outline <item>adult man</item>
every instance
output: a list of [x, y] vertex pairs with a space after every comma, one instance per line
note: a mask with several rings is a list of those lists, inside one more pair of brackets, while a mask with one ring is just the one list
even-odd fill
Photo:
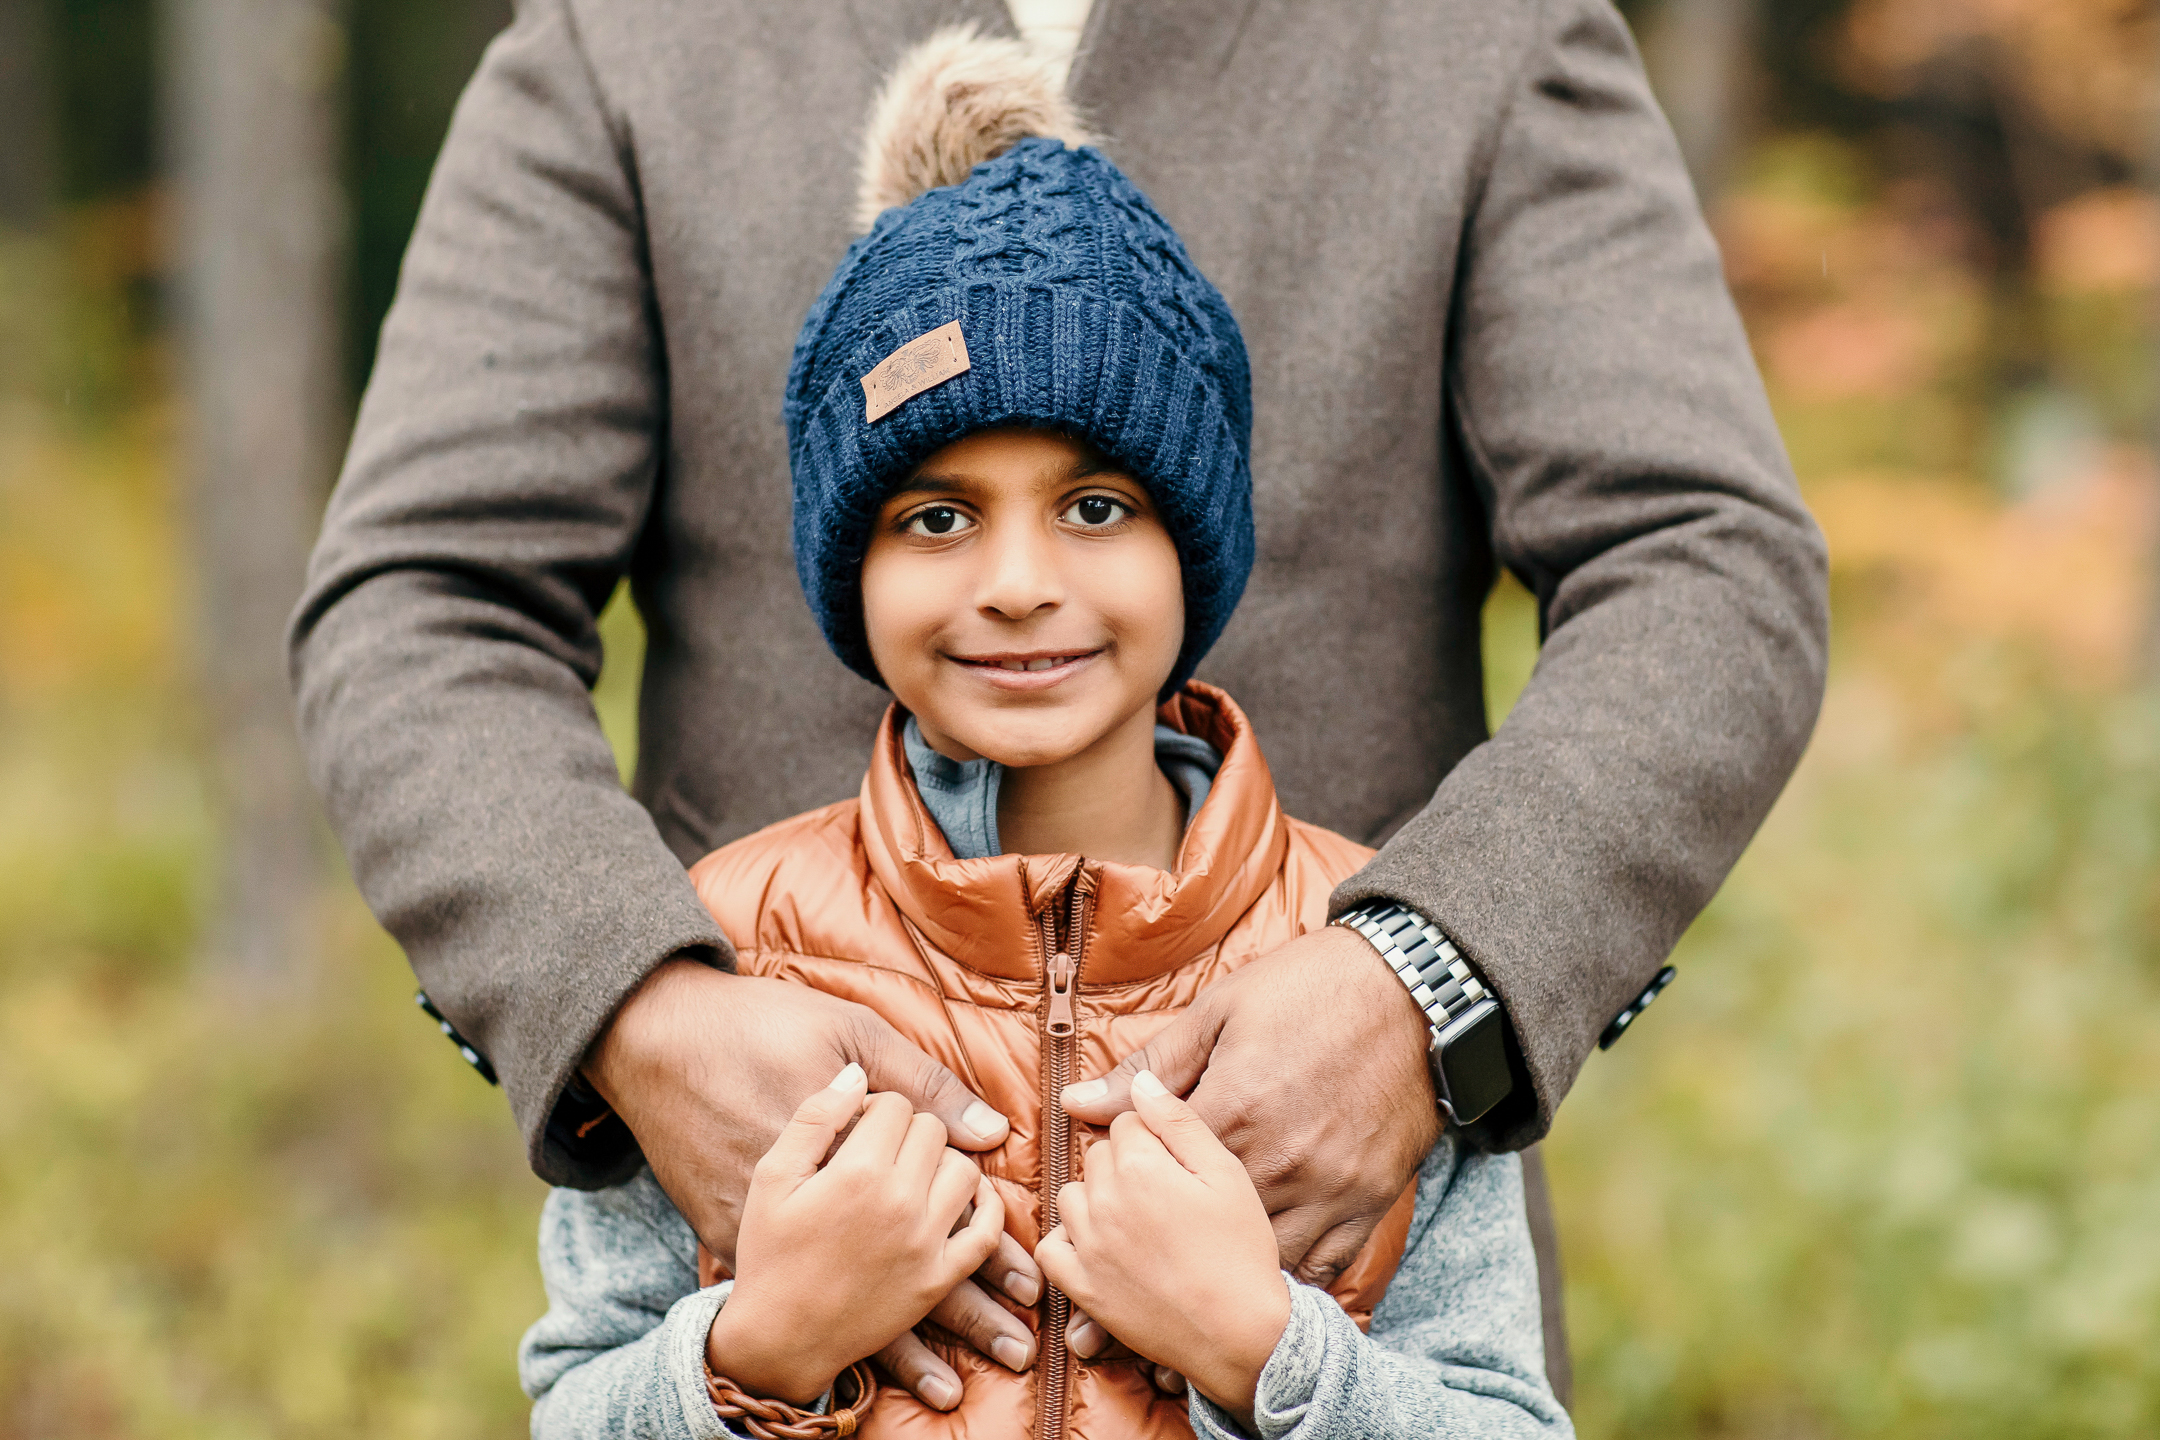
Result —
[[[1480, 1034], [1510, 1037], [1516, 1064], [1475, 1074], [1467, 1046], [1437, 1072], [1454, 1099], [1505, 1091], [1475, 1132], [1500, 1147], [1537, 1139], [1599, 1033], [1637, 999], [1750, 835], [1800, 752], [1820, 698], [1825, 624], [1820, 540], [1799, 503], [1691, 194], [1618, 17], [1602, 0], [1372, 0], [1342, 6], [1095, 0], [1070, 87], [1231, 299], [1253, 356], [1259, 555], [1243, 610], [1203, 671], [1246, 703], [1293, 814], [1388, 844], [1334, 906], [1389, 905], [1386, 928], [1437, 926], [1499, 1001]], [[854, 136], [878, 76], [906, 44], [955, 19], [1010, 26], [996, 0], [526, 1], [458, 108], [293, 634], [303, 731], [358, 880], [441, 1007], [503, 1075], [539, 1173], [566, 1184], [607, 1184], [645, 1159], [711, 1249], [728, 1255], [749, 1167], [799, 1100], [850, 1059], [944, 1118], [959, 1145], [995, 1144], [1005, 1129], [957, 1080], [861, 1012], [812, 993], [724, 973], [726, 949], [679, 863], [760, 825], [849, 792], [881, 696], [827, 656], [792, 581], [779, 392], [796, 323], [845, 243]], [[1365, 937], [1334, 926], [1289, 944], [1210, 993], [1142, 1057], [1192, 1098], [1261, 1183], [1289, 1264], [1323, 1275], [1353, 1255], [1436, 1132], [1427, 1035], [1468, 1012], [1415, 1000]], [[622, 794], [584, 692], [600, 661], [593, 616], [626, 571], [650, 629], [635, 800]], [[1497, 561], [1536, 591], [1547, 636], [1537, 675], [1503, 729], [1486, 738], [1478, 618]], [[982, 1347], [1032, 1336], [972, 1287], [938, 1317]], [[924, 1398], [952, 1378], [920, 1345], [885, 1359]], [[983, 1278], [1030, 1304], [1033, 1267], [1009, 1253]], [[1105, 1117], [1123, 1098], [1118, 1077], [1074, 1112]], [[581, 1068], [638, 1144], [574, 1080]]]

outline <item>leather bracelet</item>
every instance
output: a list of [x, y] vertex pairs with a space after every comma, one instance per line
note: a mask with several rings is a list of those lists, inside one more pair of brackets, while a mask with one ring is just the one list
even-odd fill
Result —
[[[721, 1420], [739, 1422], [741, 1428], [756, 1440], [820, 1440], [824, 1437], [848, 1437], [854, 1435], [878, 1398], [878, 1386], [868, 1361], [857, 1361], [835, 1381], [833, 1389], [835, 1408], [821, 1415], [776, 1401], [749, 1395], [725, 1377], [715, 1375], [707, 1365], [705, 1375], [707, 1394]], [[845, 1407], [838, 1405], [844, 1388], [852, 1380], [854, 1397]]]

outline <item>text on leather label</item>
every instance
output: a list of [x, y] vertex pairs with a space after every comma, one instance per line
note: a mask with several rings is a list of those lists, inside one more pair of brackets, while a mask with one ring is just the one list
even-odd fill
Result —
[[866, 423], [875, 422], [911, 398], [972, 368], [959, 323], [953, 320], [897, 348], [861, 379], [866, 399]]

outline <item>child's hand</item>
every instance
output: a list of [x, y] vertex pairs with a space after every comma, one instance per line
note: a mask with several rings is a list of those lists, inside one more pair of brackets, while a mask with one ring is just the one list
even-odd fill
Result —
[[[849, 1364], [873, 1354], [913, 1326], [993, 1253], [1003, 1226], [1003, 1203], [971, 1159], [947, 1147], [944, 1123], [891, 1093], [867, 1097], [863, 1069], [850, 1063], [828, 1088], [807, 1099], [755, 1169], [738, 1236], [734, 1288], [707, 1337], [707, 1363], [747, 1391], [798, 1405], [812, 1404]], [[819, 1165], [836, 1136], [860, 1112], [862, 1118], [828, 1163]], [[976, 1209], [965, 1229], [953, 1230], [971, 1200]]]
[[1153, 1073], [1141, 1070], [1131, 1082], [1135, 1111], [1116, 1117], [1108, 1137], [1085, 1153], [1085, 1181], [1068, 1184], [1059, 1194], [1060, 1225], [1043, 1238], [1035, 1253], [1043, 1272], [1080, 1309], [1140, 1355], [1176, 1371], [1224, 1409], [1249, 1417], [1259, 1376], [1289, 1320], [1290, 1301], [1269, 1219], [1245, 1170], [1184, 1101], [1170, 1095]]

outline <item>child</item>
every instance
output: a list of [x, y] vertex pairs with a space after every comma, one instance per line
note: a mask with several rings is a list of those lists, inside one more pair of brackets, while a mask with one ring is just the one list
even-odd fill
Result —
[[[1251, 728], [1231, 699], [1189, 677], [1233, 611], [1251, 563], [1249, 374], [1235, 321], [1159, 214], [1082, 135], [1052, 84], [1016, 45], [946, 31], [902, 62], [872, 125], [864, 189], [878, 215], [810, 312], [793, 358], [787, 397], [799, 570], [813, 610], [840, 658], [893, 693], [859, 797], [772, 827], [704, 858], [692, 879], [737, 948], [740, 972], [813, 986], [873, 1008], [1011, 1119], [1008, 1141], [976, 1160], [946, 1147], [940, 1122], [866, 1086], [854, 1065], [806, 1101], [757, 1169], [728, 1279], [647, 1173], [612, 1191], [551, 1195], [540, 1247], [551, 1304], [520, 1353], [536, 1436], [928, 1435], [979, 1437], [1569, 1435], [1545, 1379], [1535, 1271], [1515, 1157], [1471, 1155], [1447, 1134], [1363, 1252], [1327, 1293], [1288, 1280], [1258, 1194], [1232, 1154], [1151, 1074], [1134, 1079], [1135, 1111], [1102, 1132], [1074, 1123], [1059, 1098], [1068, 1082], [1134, 1049], [1210, 982], [1326, 919], [1328, 895], [1370, 852], [1282, 815]], [[963, 1382], [943, 1414], [854, 1365], [912, 1330], [1005, 1236], [1033, 1253], [1047, 1281], [1033, 1352], [993, 1364], [926, 1325], [923, 1336]], [[1074, 1305], [1134, 1355], [1085, 1363], [1067, 1342]], [[1187, 1395], [1156, 1385], [1157, 1366], [1186, 1377]]]

